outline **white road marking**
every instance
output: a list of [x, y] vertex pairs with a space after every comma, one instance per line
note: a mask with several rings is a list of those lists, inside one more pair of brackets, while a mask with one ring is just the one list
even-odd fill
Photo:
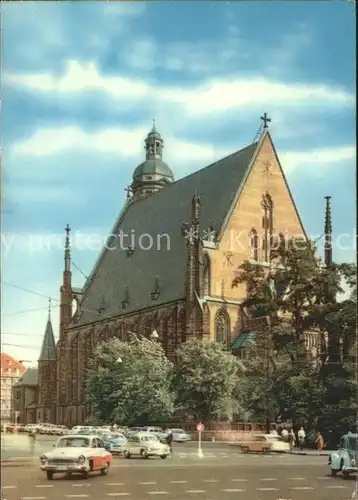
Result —
[[46, 500], [46, 498], [44, 497], [22, 497], [21, 500]]
[[67, 494], [69, 495], [64, 495], [68, 498], [86, 498], [90, 496], [86, 494]]
[[183, 484], [189, 482], [186, 480], [174, 480], [169, 482], [172, 484]]
[[290, 489], [297, 490], [313, 490], [314, 488], [315, 487], [305, 486], [303, 487], [293, 487]]
[[295, 477], [291, 478], [288, 478], [288, 480], [305, 480], [305, 478], [299, 477]]
[[247, 482], [248, 480], [249, 479], [244, 479], [238, 478], [240, 479], [231, 479], [232, 482]]
[[326, 476], [322, 477], [318, 477], [315, 479], [322, 480], [331, 480], [331, 478]]
[[331, 485], [327, 486], [323, 486], [326, 488], [337, 489], [344, 489], [348, 488], [348, 486], [338, 485]]
[[53, 488], [53, 485], [35, 485], [36, 488]]
[[106, 486], [122, 486], [125, 484], [121, 482], [117, 482], [119, 483], [106, 483]]
[[3, 486], [3, 489], [13, 489], [17, 488], [17, 486]]
[[193, 494], [200, 493], [204, 493], [207, 491], [205, 490], [186, 490], [186, 493]]
[[258, 488], [255, 490], [262, 491], [278, 491], [278, 488]]
[[139, 482], [139, 484], [144, 485], [150, 485], [157, 484], [157, 482], [153, 481], [152, 482], [150, 481], [148, 482]]
[[220, 491], [227, 492], [243, 492], [246, 490], [240, 489], [223, 489]]
[[275, 478], [261, 478], [260, 481], [276, 481], [279, 479]]
[[77, 483], [75, 484], [70, 485], [73, 487], [86, 487], [84, 486], [88, 487], [91, 485], [89, 484], [84, 484], [80, 483], [80, 484]]
[[129, 496], [132, 494], [125, 492], [120, 492], [116, 493], [107, 493], [108, 496], [116, 497], [123, 496]]
[[205, 479], [203, 480], [202, 481], [202, 482], [207, 483], [216, 483], [220, 481], [216, 479]]

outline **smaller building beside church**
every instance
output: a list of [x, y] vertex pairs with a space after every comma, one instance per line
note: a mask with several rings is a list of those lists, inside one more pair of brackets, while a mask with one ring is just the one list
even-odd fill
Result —
[[14, 411], [16, 416], [15, 420], [17, 424], [25, 424], [35, 423], [38, 421], [36, 411], [38, 396], [38, 390], [39, 386], [38, 381], [38, 368], [28, 368], [14, 386], [12, 393]]

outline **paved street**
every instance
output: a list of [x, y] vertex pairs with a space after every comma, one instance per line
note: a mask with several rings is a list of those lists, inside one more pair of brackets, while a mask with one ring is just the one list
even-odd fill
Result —
[[158, 459], [143, 460], [139, 459], [128, 460], [116, 458], [107, 477], [94, 475], [87, 481], [75, 476], [70, 478], [59, 476], [52, 481], [48, 481], [38, 467], [4, 467], [2, 471], [5, 499], [10, 500], [61, 500], [81, 498], [92, 500], [107, 500], [111, 498], [127, 498], [135, 500], [147, 500], [158, 497], [170, 500], [226, 500], [242, 498], [244, 500], [275, 500], [279, 499], [302, 500], [351, 500], [355, 485], [354, 478], [346, 480], [340, 477], [334, 478], [330, 477], [326, 457], [238, 455], [218, 456], [200, 459], [190, 454], [177, 454], [165, 461]]

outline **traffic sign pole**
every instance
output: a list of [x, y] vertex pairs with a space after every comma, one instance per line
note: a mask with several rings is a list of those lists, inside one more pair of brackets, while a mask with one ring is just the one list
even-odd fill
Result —
[[198, 436], [198, 448], [197, 455], [199, 458], [203, 458], [204, 456], [202, 449], [201, 443], [202, 431], [204, 430], [204, 426], [200, 421], [197, 426]]

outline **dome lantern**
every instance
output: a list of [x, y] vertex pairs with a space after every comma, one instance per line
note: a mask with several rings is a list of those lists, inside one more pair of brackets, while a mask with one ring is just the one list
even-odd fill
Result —
[[156, 129], [155, 122], [153, 119], [153, 127], [146, 137], [145, 142], [146, 160], [137, 167], [133, 174], [133, 180], [131, 186], [134, 198], [140, 198], [148, 195], [154, 192], [168, 184], [174, 182], [174, 177], [172, 172], [168, 165], [162, 160], [162, 154], [164, 143], [163, 139], [158, 131]]

